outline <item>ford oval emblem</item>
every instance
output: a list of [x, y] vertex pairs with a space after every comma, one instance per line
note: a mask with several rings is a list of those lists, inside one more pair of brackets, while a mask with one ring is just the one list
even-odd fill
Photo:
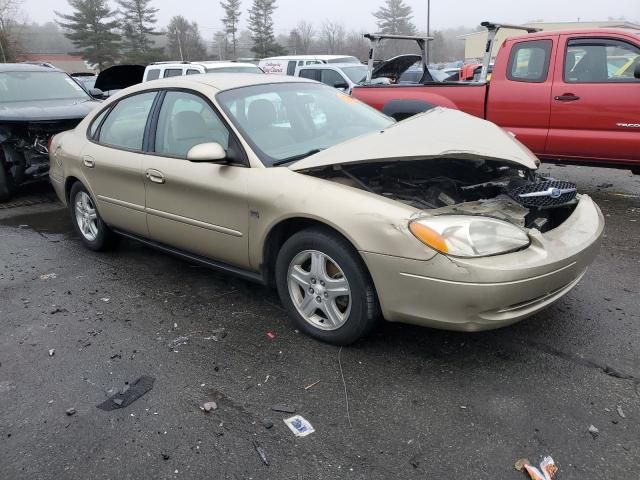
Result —
[[552, 188], [550, 192], [550, 197], [555, 199], [559, 198], [562, 194], [561, 190], [558, 188]]

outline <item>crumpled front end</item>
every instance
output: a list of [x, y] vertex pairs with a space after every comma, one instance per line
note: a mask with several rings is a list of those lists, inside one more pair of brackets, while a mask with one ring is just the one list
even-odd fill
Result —
[[508, 325], [534, 314], [556, 301], [568, 292], [578, 283], [597, 254], [604, 227], [604, 219], [597, 205], [587, 195], [578, 197], [578, 202], [570, 216], [559, 226], [544, 233], [534, 229], [528, 231], [532, 243], [526, 248], [516, 252], [488, 257], [463, 259], [440, 254], [427, 261], [423, 261], [361, 252], [375, 283], [384, 316], [388, 320], [453, 330], [474, 331], [492, 329]]

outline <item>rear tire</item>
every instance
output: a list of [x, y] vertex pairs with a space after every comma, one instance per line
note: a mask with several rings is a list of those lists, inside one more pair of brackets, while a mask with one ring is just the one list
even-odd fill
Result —
[[378, 301], [373, 283], [363, 262], [356, 251], [347, 241], [326, 229], [318, 228], [311, 228], [295, 234], [285, 242], [278, 254], [275, 271], [277, 288], [281, 300], [290, 317], [301, 331], [321, 341], [337, 345], [346, 345], [352, 343], [366, 335], [375, 325], [380, 315]]
[[0, 202], [6, 202], [12, 197], [15, 192], [15, 184], [12, 176], [7, 167], [1, 145], [0, 146]]
[[117, 243], [117, 235], [104, 223], [99, 214], [94, 200], [82, 183], [76, 182], [71, 189], [69, 197], [69, 209], [75, 232], [77, 233], [85, 246], [90, 249], [96, 251], [103, 251], [111, 248]]

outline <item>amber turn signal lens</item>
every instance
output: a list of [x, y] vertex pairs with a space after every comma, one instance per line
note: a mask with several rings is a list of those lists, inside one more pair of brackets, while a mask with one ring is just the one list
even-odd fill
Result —
[[443, 253], [448, 253], [448, 247], [443, 237], [436, 231], [418, 222], [414, 222], [409, 225], [409, 228], [413, 235], [425, 244]]

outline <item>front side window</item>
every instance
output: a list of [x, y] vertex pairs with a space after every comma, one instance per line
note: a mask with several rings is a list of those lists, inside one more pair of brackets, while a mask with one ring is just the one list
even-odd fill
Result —
[[144, 133], [148, 117], [157, 92], [148, 92], [121, 99], [111, 110], [101, 127], [98, 142], [105, 145], [122, 148], [130, 150], [141, 151], [143, 146]]
[[294, 161], [319, 150], [325, 149], [360, 135], [384, 129], [394, 123], [392, 119], [353, 98], [325, 85], [302, 82], [292, 82], [288, 83], [268, 84], [243, 87], [221, 92], [216, 96], [220, 105], [266, 166], [275, 166]]
[[534, 41], [526, 41], [515, 44], [512, 49], [507, 69], [507, 76], [508, 80], [533, 83], [542, 83], [546, 81], [548, 73], [552, 44], [552, 40], [538, 40]]
[[343, 85], [347, 83], [341, 75], [335, 71], [326, 69], [327, 70], [322, 70], [321, 82], [327, 85], [334, 87], [337, 85]]
[[202, 73], [198, 70], [194, 69], [188, 69], [186, 73], [186, 75], [192, 75], [199, 74]]
[[569, 41], [565, 52], [564, 80], [568, 83], [600, 83], [633, 82], [640, 81], [634, 78], [634, 70], [640, 59], [640, 48], [625, 42], [611, 39], [575, 39]]
[[22, 102], [56, 100], [67, 100], [90, 101], [90, 97], [80, 85], [65, 73], [57, 71], [16, 71], [14, 72], [0, 72], [0, 102]]
[[155, 153], [185, 158], [189, 150], [194, 146], [204, 143], [216, 142], [227, 150], [229, 142], [229, 132], [225, 126], [208, 103], [200, 97], [191, 93], [169, 91], [165, 97], [159, 114], [155, 145]]
[[182, 69], [166, 69], [164, 72], [163, 78], [167, 78], [171, 77], [180, 76], [182, 75]]
[[317, 81], [321, 80], [320, 70], [316, 69], [302, 69], [299, 73], [300, 77], [309, 79]]

